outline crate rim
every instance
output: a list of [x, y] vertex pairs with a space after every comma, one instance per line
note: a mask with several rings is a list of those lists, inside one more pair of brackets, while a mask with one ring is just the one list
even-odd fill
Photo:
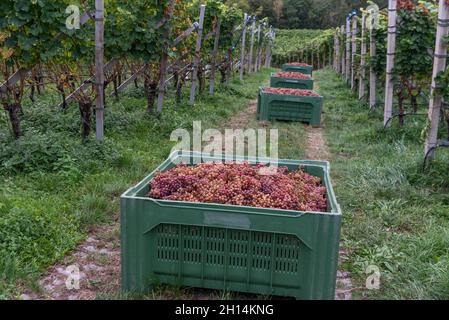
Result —
[[303, 66], [292, 65], [294, 64], [291, 64], [295, 62], [290, 62], [292, 63], [285, 63], [281, 66], [285, 66], [300, 67], [312, 67], [313, 69], [313, 66], [308, 64]]
[[[194, 151], [186, 151], [174, 150], [166, 160], [142, 180], [127, 190], [121, 195], [120, 199], [135, 199], [148, 202], [152, 202], [161, 207], [169, 207], [181, 205], [183, 208], [196, 209], [200, 209], [225, 212], [240, 213], [255, 215], [297, 217], [303, 216], [307, 214], [334, 216], [342, 216], [341, 208], [337, 201], [330, 178], [330, 162], [321, 160], [308, 160], [274, 159], [263, 157], [253, 157], [231, 156], [223, 154], [215, 154], [212, 157], [210, 154]], [[327, 212], [301, 211], [272, 208], [265, 208], [209, 203], [165, 200], [154, 199], [147, 197], [136, 196], [136, 193], [147, 185], [154, 177], [156, 173], [162, 171], [170, 165], [173, 160], [186, 156], [191, 157], [197, 156], [202, 157], [204, 156], [210, 159], [236, 161], [240, 160], [250, 162], [269, 162], [276, 161], [279, 163], [295, 165], [303, 165], [317, 167], [321, 168], [323, 171], [328, 200], [331, 205], [331, 210]], [[276, 211], [276, 213], [271, 212]]]

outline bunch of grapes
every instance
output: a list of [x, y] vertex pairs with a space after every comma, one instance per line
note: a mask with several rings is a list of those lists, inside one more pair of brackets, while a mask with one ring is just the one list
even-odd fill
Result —
[[397, 3], [397, 9], [400, 10], [404, 10], [411, 11], [415, 9], [415, 5], [412, 0], [399, 0]]
[[265, 87], [263, 90], [264, 93], [275, 94], [285, 95], [304, 96], [312, 96], [317, 97], [320, 95], [315, 92], [311, 90], [293, 89], [283, 88], [279, 88]]
[[298, 72], [276, 72], [278, 73], [274, 74], [274, 77], [287, 78], [301, 79], [305, 79], [310, 80], [311, 78], [311, 76]]
[[306, 67], [310, 67], [310, 65], [306, 63], [300, 62], [293, 62], [286, 64], [290, 66]]
[[274, 208], [288, 210], [322, 212], [327, 211], [326, 189], [321, 183], [320, 179], [304, 172], [302, 168], [289, 173], [287, 166], [278, 168], [268, 176], [260, 173], [269, 168], [265, 164], [252, 165], [245, 163], [228, 162], [226, 163], [206, 163], [194, 166], [179, 165], [167, 171], [157, 173], [150, 185], [149, 197], [155, 199], [178, 201], [225, 204], [265, 208]]

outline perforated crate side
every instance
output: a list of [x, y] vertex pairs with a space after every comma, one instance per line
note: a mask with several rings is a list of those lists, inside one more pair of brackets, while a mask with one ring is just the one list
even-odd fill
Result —
[[313, 90], [314, 86], [314, 81], [311, 79], [300, 79], [290, 78], [276, 77], [272, 76], [275, 74], [272, 74], [270, 81], [270, 86], [276, 88], [289, 88], [294, 89], [309, 90]]
[[280, 120], [304, 122], [314, 126], [319, 126], [321, 123], [321, 115], [323, 99], [322, 97], [285, 95], [266, 93], [263, 92], [263, 88], [261, 88], [258, 103], [260, 106], [258, 114], [258, 118], [265, 121]]

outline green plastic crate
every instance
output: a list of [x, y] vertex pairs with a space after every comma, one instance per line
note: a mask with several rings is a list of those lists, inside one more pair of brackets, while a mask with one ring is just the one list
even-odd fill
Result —
[[270, 86], [276, 88], [289, 88], [296, 89], [309, 90], [313, 90], [314, 84], [314, 83], [313, 79], [298, 79], [294, 78], [274, 77], [275, 73], [272, 73], [270, 81]]
[[282, 70], [286, 72], [298, 72], [312, 76], [313, 72], [313, 67], [311, 66], [297, 66], [286, 64], [285, 64], [282, 66]]
[[279, 164], [293, 170], [303, 165], [306, 172], [321, 178], [327, 189], [329, 212], [322, 213], [303, 212], [225, 205], [166, 201], [151, 199], [145, 196], [149, 191], [149, 184], [157, 171], [164, 171], [173, 167], [178, 160], [199, 160], [203, 162], [214, 160], [245, 160], [255, 164], [260, 162], [267, 163], [268, 159], [262, 159], [219, 156], [212, 157], [197, 153], [176, 152], [152, 173], [136, 186], [127, 191], [121, 199], [122, 289], [127, 292], [148, 292], [154, 284], [167, 284], [269, 295], [295, 297], [299, 299], [334, 299], [335, 293], [341, 219], [341, 212], [332, 188], [329, 175], [329, 166], [328, 162], [280, 160]]
[[323, 97], [319, 96], [303, 96], [285, 95], [266, 93], [263, 92], [263, 88], [260, 88], [258, 99], [258, 104], [257, 109], [258, 119], [264, 121], [280, 120], [304, 122], [314, 126], [321, 126], [321, 114], [323, 101]]

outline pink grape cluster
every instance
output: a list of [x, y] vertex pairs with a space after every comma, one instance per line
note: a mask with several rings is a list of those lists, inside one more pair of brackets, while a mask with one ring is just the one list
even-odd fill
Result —
[[312, 66], [306, 63], [300, 62], [293, 62], [286, 64], [290, 66], [306, 67], [308, 67]]
[[269, 175], [261, 175], [261, 170], [268, 169], [265, 164], [253, 165], [246, 163], [226, 162], [228, 163], [206, 163], [193, 166], [179, 165], [167, 171], [157, 173], [150, 185], [149, 197], [155, 199], [178, 201], [225, 204], [265, 208], [272, 208], [301, 211], [323, 212], [327, 211], [326, 189], [321, 183], [320, 179], [306, 173], [300, 168], [295, 171], [289, 172], [287, 167], [279, 167]]
[[278, 73], [274, 74], [274, 77], [284, 78], [303, 79], [310, 80], [311, 78], [311, 76], [298, 72], [276, 72]]
[[265, 87], [263, 91], [264, 93], [277, 94], [284, 95], [305, 96], [312, 96], [316, 97], [320, 95], [311, 90], [294, 89], [284, 88], [279, 88]]

